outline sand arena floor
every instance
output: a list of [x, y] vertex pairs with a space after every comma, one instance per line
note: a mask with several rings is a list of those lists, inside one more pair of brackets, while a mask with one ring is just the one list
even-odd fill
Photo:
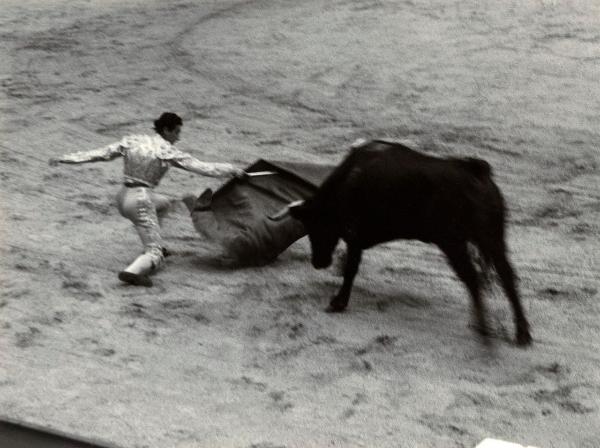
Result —
[[[600, 7], [596, 1], [360, 1], [20, 1], [4, 0], [0, 8], [1, 59], [0, 226], [0, 414], [128, 447], [472, 447], [486, 436], [544, 447], [600, 447], [600, 219], [600, 166], [598, 112], [600, 105]], [[301, 239], [270, 266], [232, 271], [218, 266], [212, 246], [199, 238], [182, 206], [165, 222], [164, 235], [174, 253], [150, 290], [124, 286], [115, 275], [140, 250], [136, 234], [116, 210], [113, 199], [121, 181], [121, 161], [49, 168], [47, 158], [108, 144], [129, 133], [150, 132], [151, 121], [165, 109], [180, 112], [185, 121], [180, 148], [206, 161], [229, 161], [242, 166], [259, 158], [336, 163], [356, 137], [383, 137], [405, 141], [431, 154], [479, 156], [490, 162], [510, 208], [509, 244], [535, 341], [530, 349], [515, 348], [509, 304], [498, 287], [488, 297], [495, 337], [488, 348], [472, 332], [468, 296], [436, 248], [415, 242], [394, 242], [366, 252], [347, 313], [333, 316], [322, 311], [341, 281], [334, 272], [311, 269], [308, 243]], [[159, 190], [174, 196], [219, 185], [220, 181], [172, 169]]]

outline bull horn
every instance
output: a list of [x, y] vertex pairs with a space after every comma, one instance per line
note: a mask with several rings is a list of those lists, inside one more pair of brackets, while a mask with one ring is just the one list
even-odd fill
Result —
[[273, 221], [279, 221], [283, 219], [287, 216], [289, 215], [291, 207], [292, 208], [297, 207], [303, 204], [305, 200], [297, 200], [290, 203], [279, 211], [273, 215], [268, 216], [269, 219]]

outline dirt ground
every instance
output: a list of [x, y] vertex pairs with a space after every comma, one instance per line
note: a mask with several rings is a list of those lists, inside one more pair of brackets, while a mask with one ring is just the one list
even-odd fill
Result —
[[[486, 436], [542, 447], [600, 447], [600, 125], [600, 3], [594, 0], [428, 0], [178, 1], [2, 0], [0, 8], [1, 168], [0, 414], [125, 447], [473, 447]], [[417, 242], [393, 242], [366, 252], [347, 313], [332, 316], [323, 310], [341, 281], [333, 269], [318, 272], [310, 266], [308, 241], [300, 239], [271, 266], [234, 270], [219, 267], [214, 248], [197, 235], [183, 205], [165, 222], [164, 235], [173, 254], [151, 289], [124, 286], [115, 275], [139, 252], [139, 241], [129, 222], [120, 217], [113, 202], [122, 177], [121, 161], [49, 168], [47, 158], [106, 145], [129, 133], [150, 132], [151, 121], [166, 109], [180, 113], [185, 121], [180, 148], [206, 161], [230, 161], [242, 167], [260, 157], [294, 161], [338, 163], [356, 137], [396, 138], [432, 154], [479, 156], [489, 161], [510, 208], [509, 245], [535, 341], [527, 350], [514, 346], [512, 319], [507, 300], [497, 286], [488, 296], [495, 337], [488, 348], [473, 333], [467, 293], [436, 248]], [[172, 169], [159, 189], [173, 197], [219, 185], [222, 181]]]

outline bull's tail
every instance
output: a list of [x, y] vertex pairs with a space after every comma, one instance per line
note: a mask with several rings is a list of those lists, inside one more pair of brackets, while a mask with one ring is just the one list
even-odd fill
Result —
[[492, 169], [489, 163], [481, 159], [468, 157], [461, 160], [470, 172], [478, 178], [483, 179], [491, 177], [492, 173]]

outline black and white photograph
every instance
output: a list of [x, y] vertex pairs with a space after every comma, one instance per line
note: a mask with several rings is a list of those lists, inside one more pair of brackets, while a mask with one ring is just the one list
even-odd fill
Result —
[[0, 0], [0, 448], [600, 448], [600, 0]]

